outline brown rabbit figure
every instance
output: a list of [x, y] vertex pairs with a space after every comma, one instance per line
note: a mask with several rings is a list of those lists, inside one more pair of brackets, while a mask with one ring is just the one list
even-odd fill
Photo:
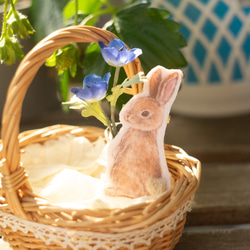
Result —
[[105, 194], [109, 196], [121, 196], [133, 198], [157, 194], [170, 189], [170, 177], [165, 157], [164, 148], [164, 136], [170, 110], [179, 89], [182, 78], [182, 72], [179, 70], [169, 70], [161, 66], [157, 66], [150, 71], [147, 76], [148, 80], [144, 83], [144, 87], [142, 92], [132, 98], [123, 108], [120, 113], [120, 120], [123, 126], [116, 137], [111, 141], [108, 151], [108, 166], [107, 171], [108, 185], [105, 190]]

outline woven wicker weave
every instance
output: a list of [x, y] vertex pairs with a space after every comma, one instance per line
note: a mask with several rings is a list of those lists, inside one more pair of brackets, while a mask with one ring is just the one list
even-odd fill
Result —
[[[37, 142], [41, 143], [67, 133], [77, 136], [85, 136], [91, 141], [95, 141], [98, 137], [103, 135], [103, 130], [91, 127], [79, 127], [64, 125], [57, 125], [36, 130], [29, 131], [19, 134], [19, 126], [23, 100], [30, 84], [39, 68], [55, 50], [71, 42], [102, 42], [106, 44], [117, 36], [109, 32], [94, 27], [82, 26], [73, 26], [56, 31], [44, 39], [31, 50], [21, 62], [11, 83], [7, 96], [2, 121], [2, 140], [0, 147], [2, 183], [0, 202], [0, 233], [13, 249], [117, 249], [123, 250], [132, 249], [173, 249], [180, 237], [184, 226], [186, 214], [185, 206], [190, 203], [193, 195], [199, 186], [200, 172], [200, 162], [186, 154], [182, 149], [165, 144], [166, 159], [173, 178], [173, 184], [171, 189], [152, 202], [144, 202], [122, 209], [101, 209], [97, 210], [85, 209], [66, 209], [52, 204], [32, 191], [25, 168], [20, 161], [20, 149], [29, 144]], [[97, 247], [102, 239], [93, 241], [76, 247], [74, 241], [77, 237], [72, 237], [72, 244], [66, 245], [62, 243], [46, 241], [46, 233], [40, 238], [23, 225], [23, 231], [15, 225], [10, 224], [8, 220], [14, 220], [13, 224], [18, 223], [22, 224], [38, 223], [33, 225], [52, 226], [59, 230], [69, 230], [70, 234], [74, 232], [85, 232], [101, 234], [104, 238], [112, 235], [117, 236], [127, 233], [132, 236], [136, 232], [150, 228], [171, 217], [180, 218], [175, 224], [170, 226], [171, 230], [163, 231], [161, 235], [153, 238], [144, 243], [130, 242], [118, 248], [114, 248], [113, 242], [101, 242], [105, 247]], [[138, 59], [125, 67], [126, 74], [130, 77], [142, 70]], [[140, 85], [136, 85], [126, 91], [132, 94], [137, 94], [141, 89]], [[180, 210], [185, 212], [178, 216], [173, 213]], [[80, 240], [86, 242], [88, 237], [83, 235]]]

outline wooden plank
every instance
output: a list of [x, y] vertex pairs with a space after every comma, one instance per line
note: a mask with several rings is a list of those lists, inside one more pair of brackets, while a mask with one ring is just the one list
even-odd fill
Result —
[[187, 218], [187, 225], [230, 225], [250, 223], [250, 183], [249, 179], [250, 173], [250, 163], [243, 163], [241, 164], [203, 164], [202, 169], [201, 181], [200, 186], [196, 194], [192, 211]]
[[250, 114], [235, 117], [211, 118], [201, 118], [172, 115], [170, 122], [167, 128], [165, 139], [165, 143], [176, 145], [184, 149], [188, 153], [204, 162], [246, 162], [250, 162]]
[[241, 226], [237, 226], [205, 227], [195, 227], [185, 228], [185, 229], [179, 243], [175, 246], [174, 250], [250, 250], [250, 225], [239, 225]]

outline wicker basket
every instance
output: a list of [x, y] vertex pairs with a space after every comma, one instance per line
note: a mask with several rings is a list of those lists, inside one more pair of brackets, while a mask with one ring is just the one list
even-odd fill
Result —
[[[200, 162], [186, 154], [181, 148], [165, 145], [166, 158], [173, 181], [172, 189], [163, 194], [155, 200], [150, 202], [143, 202], [121, 209], [75, 209], [63, 208], [49, 202], [32, 191], [25, 168], [20, 161], [20, 149], [29, 144], [37, 142], [41, 143], [67, 133], [77, 136], [86, 136], [89, 140], [94, 141], [103, 134], [103, 130], [91, 127], [79, 127], [64, 125], [56, 125], [36, 130], [29, 131], [19, 134], [19, 126], [23, 99], [31, 81], [40, 67], [55, 50], [71, 42], [102, 42], [106, 44], [117, 36], [109, 32], [94, 27], [82, 26], [73, 26], [56, 31], [37, 44], [27, 55], [20, 64], [12, 81], [7, 96], [2, 121], [2, 140], [0, 146], [0, 166], [2, 177], [1, 181], [2, 185], [0, 201], [0, 233], [13, 249], [94, 249], [98, 250], [111, 249], [118, 249], [122, 250], [133, 249], [143, 250], [148, 249], [173, 249], [181, 236], [185, 221], [186, 214], [190, 209], [193, 196], [199, 185], [200, 175]], [[125, 67], [126, 74], [130, 77], [142, 70], [138, 59]], [[141, 86], [136, 85], [127, 91], [136, 95], [140, 90]]]

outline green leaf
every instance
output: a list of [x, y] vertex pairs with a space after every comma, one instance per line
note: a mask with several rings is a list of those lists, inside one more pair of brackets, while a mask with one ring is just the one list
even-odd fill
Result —
[[56, 66], [59, 71], [64, 71], [69, 68], [71, 67], [71, 65], [77, 62], [78, 62], [79, 55], [79, 51], [77, 46], [75, 45], [77, 44], [69, 44], [59, 49], [56, 55]]
[[[100, 9], [102, 5], [102, 1], [98, 0], [90, 0], [86, 1], [78, 0], [78, 5], [79, 23], [86, 17], [90, 14], [93, 14], [100, 10]], [[70, 19], [74, 19], [75, 11], [75, 0], [72, 0], [68, 2], [63, 11], [64, 21], [68, 21]], [[92, 19], [91, 22], [88, 22], [88, 25], [94, 25], [95, 23], [98, 19], [96, 18], [94, 19]]]
[[106, 126], [108, 126], [109, 120], [108, 122], [107, 118], [103, 112], [102, 108], [101, 107], [99, 102], [95, 102], [91, 103], [85, 102], [86, 104], [85, 109], [82, 110], [81, 115], [84, 117], [94, 116], [95, 117], [100, 121]]
[[90, 0], [86, 1], [78, 0], [79, 7], [78, 5], [79, 11], [81, 11], [88, 14], [92, 13], [92, 14], [100, 10], [100, 9], [102, 5], [102, 1], [98, 0]]
[[123, 94], [125, 90], [125, 88], [120, 84], [121, 85], [116, 85], [116, 86], [112, 88], [112, 94], [106, 97], [106, 98], [108, 101], [109, 103], [110, 101], [111, 106], [115, 106], [117, 101], [119, 97], [119, 96]]
[[23, 53], [22, 47], [18, 40], [13, 39], [12, 47], [14, 51], [15, 55], [18, 60], [21, 60], [24, 56], [24, 51]]
[[[100, 51], [100, 48], [98, 44], [97, 44], [94, 43], [89, 45], [85, 52], [85, 56], [83, 62], [84, 69], [83, 71], [84, 75], [95, 74], [102, 76], [103, 76], [108, 72], [114, 72], [114, 67], [109, 66], [104, 60]], [[110, 81], [112, 80], [111, 78]]]
[[74, 16], [75, 12], [75, 0], [72, 0], [68, 2], [68, 3], [63, 10], [63, 15], [64, 21], [68, 20], [70, 18], [73, 16]]
[[[86, 1], [78, 0], [78, 10], [80, 13], [89, 14], [94, 13], [100, 10], [100, 9], [102, 5], [102, 1], [98, 0], [90, 0]], [[64, 18], [67, 19], [74, 15], [75, 13], [75, 0], [72, 0], [68, 2], [68, 3], [65, 7], [63, 11]]]
[[5, 63], [6, 65], [10, 65], [16, 62], [16, 58], [20, 60], [23, 58], [24, 54], [22, 50], [22, 47], [19, 42], [15, 37], [9, 37], [7, 36], [0, 41], [0, 61], [1, 63]]
[[[70, 26], [75, 25], [75, 16], [71, 16], [69, 19], [65, 20], [65, 26]], [[86, 18], [88, 15], [89, 14], [78, 14], [78, 25], [81, 25], [82, 20]]]
[[161, 65], [167, 68], [178, 68], [185, 67], [187, 63], [180, 49], [186, 46], [186, 42], [183, 36], [178, 31], [180, 25], [172, 20], [165, 18], [169, 15], [168, 11], [149, 7], [149, 3], [138, 3], [118, 12], [110, 26], [106, 28], [114, 33], [131, 48], [142, 48], [143, 54], [138, 58], [141, 60], [142, 66], [145, 72], [146, 73], [155, 66]]
[[146, 77], [142, 75], [142, 72], [139, 72], [139, 73], [135, 75], [130, 79], [125, 79], [123, 83], [122, 82], [122, 86], [126, 88], [132, 85], [133, 84], [138, 84], [142, 82], [147, 79]]
[[66, 102], [62, 102], [63, 105], [68, 105], [69, 109], [82, 109], [86, 108], [88, 104], [84, 101], [80, 99], [75, 96], [72, 96], [70, 100]]
[[[125, 91], [127, 87], [131, 86], [131, 84], [138, 84], [143, 81], [147, 77], [142, 77], [141, 74], [137, 73], [139, 74], [134, 75], [130, 80], [127, 78], [124, 80], [122, 84], [117, 85], [111, 89], [111, 94], [106, 97], [107, 101], [111, 103], [109, 104], [112, 106], [117, 106], [118, 99], [122, 96], [123, 96], [124, 92]], [[120, 104], [122, 103], [118, 103], [118, 106], [122, 105]], [[121, 104], [125, 104], [127, 102], [125, 102]]]
[[57, 51], [55, 52], [46, 60], [45, 65], [48, 67], [52, 67], [56, 66], [56, 55]]

